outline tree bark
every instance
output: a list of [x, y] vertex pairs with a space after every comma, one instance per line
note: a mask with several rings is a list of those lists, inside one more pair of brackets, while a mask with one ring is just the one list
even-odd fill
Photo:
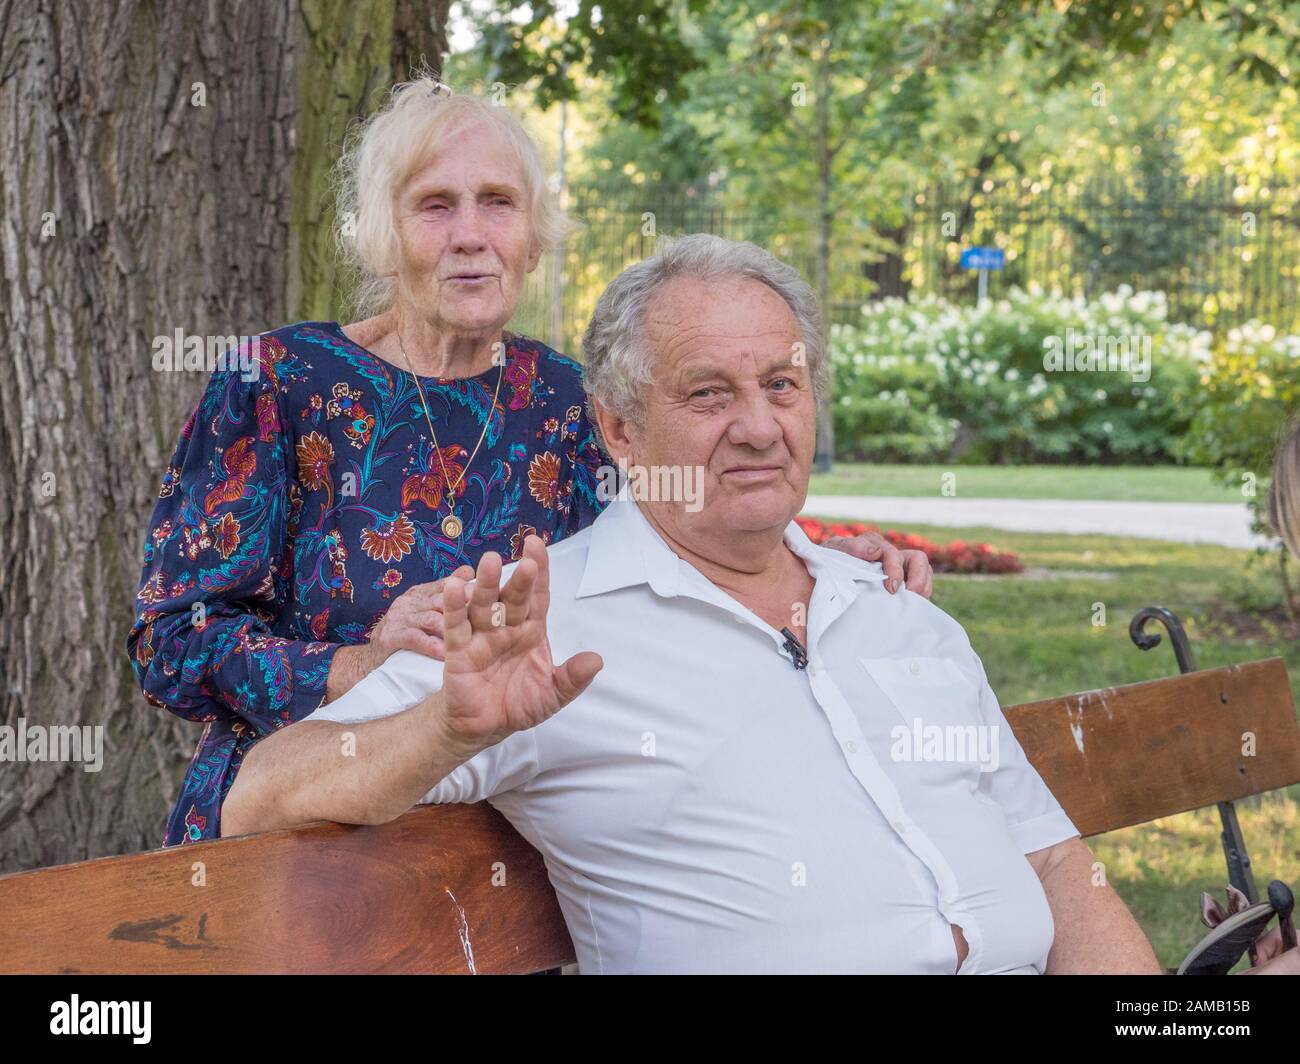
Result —
[[0, 0], [0, 278], [0, 316], [10, 391], [0, 426], [0, 721], [4, 725], [103, 725], [105, 749], [101, 771], [87, 773], [78, 762], [0, 762], [0, 872], [155, 847], [200, 730], [144, 702], [125, 652], [147, 523], [179, 430], [206, 382], [207, 371], [156, 372], [152, 340], [160, 335], [250, 335], [329, 308], [335, 286], [326, 177], [348, 120], [378, 103], [375, 91], [387, 82], [393, 39], [392, 0], [231, 0], [177, 4], [158, 0]]

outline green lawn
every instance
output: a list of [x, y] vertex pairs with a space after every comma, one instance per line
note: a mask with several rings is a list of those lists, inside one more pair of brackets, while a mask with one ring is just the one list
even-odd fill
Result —
[[[1287, 661], [1294, 691], [1300, 699], [1300, 642], [1268, 622], [1245, 636], [1225, 629], [1220, 616], [1225, 607], [1258, 618], [1260, 608], [1280, 602], [1275, 574], [1256, 563], [1247, 570], [1248, 553], [1219, 547], [1116, 538], [911, 526], [907, 528], [943, 544], [953, 539], [986, 541], [1019, 553], [1029, 572], [1017, 576], [984, 578], [950, 575], [937, 576], [934, 601], [965, 626], [1003, 705], [1172, 674], [1177, 670], [1167, 639], [1155, 650], [1142, 653], [1129, 642], [1126, 625], [1137, 608], [1151, 603], [1169, 607], [1185, 621], [1200, 668], [1279, 656]], [[1092, 839], [1089, 844], [1107, 870], [1108, 879], [1138, 917], [1164, 964], [1176, 965], [1204, 930], [1197, 917], [1199, 892], [1206, 888], [1221, 896], [1226, 874], [1218, 837], [1218, 820], [1214, 809], [1169, 818]], [[1299, 786], [1239, 805], [1241, 823], [1260, 887], [1273, 877], [1300, 882], [1300, 790]], [[1092, 626], [1096, 602], [1106, 604], [1106, 627]]]
[[1005, 466], [921, 465], [887, 465], [856, 463], [836, 463], [831, 473], [812, 477], [809, 494], [941, 497], [944, 473], [955, 473], [955, 491], [958, 498], [1063, 499], [1171, 502], [1243, 502], [1241, 491], [1214, 483], [1206, 469], [1181, 467]]

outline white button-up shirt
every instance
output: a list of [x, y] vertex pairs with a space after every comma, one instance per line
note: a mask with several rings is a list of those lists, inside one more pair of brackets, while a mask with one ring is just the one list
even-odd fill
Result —
[[[1053, 919], [1041, 884], [1024, 855], [1079, 834], [1023, 753], [960, 626], [930, 602], [908, 591], [886, 593], [880, 567], [813, 544], [793, 521], [784, 540], [816, 580], [807, 615], [807, 668], [795, 669], [784, 636], [673, 553], [633, 501], [620, 496], [586, 530], [550, 548], [549, 640], [557, 662], [583, 649], [599, 652], [605, 665], [588, 690], [553, 718], [479, 753], [433, 787], [422, 802], [491, 802], [543, 856], [584, 973], [695, 972], [953, 973], [959, 966], [950, 924], [960, 925], [970, 948], [960, 973], [1042, 973], [1053, 938]], [[441, 663], [404, 650], [308, 719], [357, 723], [400, 711], [440, 687]]]

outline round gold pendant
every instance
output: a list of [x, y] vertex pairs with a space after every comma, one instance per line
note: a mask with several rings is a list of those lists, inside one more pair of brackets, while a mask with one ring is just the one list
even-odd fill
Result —
[[453, 539], [458, 538], [461, 534], [463, 527], [462, 522], [454, 514], [450, 514], [445, 517], [441, 523], [441, 528], [446, 536]]

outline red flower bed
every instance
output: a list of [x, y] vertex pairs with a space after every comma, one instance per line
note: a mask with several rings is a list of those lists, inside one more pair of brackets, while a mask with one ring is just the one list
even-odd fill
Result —
[[[1023, 564], [1015, 554], [999, 551], [987, 543], [972, 544], [961, 540], [954, 540], [946, 546], [941, 546], [921, 536], [889, 530], [881, 534], [897, 548], [921, 550], [927, 555], [935, 572], [980, 573], [1015, 573], [1023, 570]], [[865, 532], [880, 532], [879, 528], [859, 522], [842, 523], [821, 521], [814, 518], [799, 516], [796, 521], [814, 543], [821, 543], [830, 538], [839, 536], [852, 537]]]

